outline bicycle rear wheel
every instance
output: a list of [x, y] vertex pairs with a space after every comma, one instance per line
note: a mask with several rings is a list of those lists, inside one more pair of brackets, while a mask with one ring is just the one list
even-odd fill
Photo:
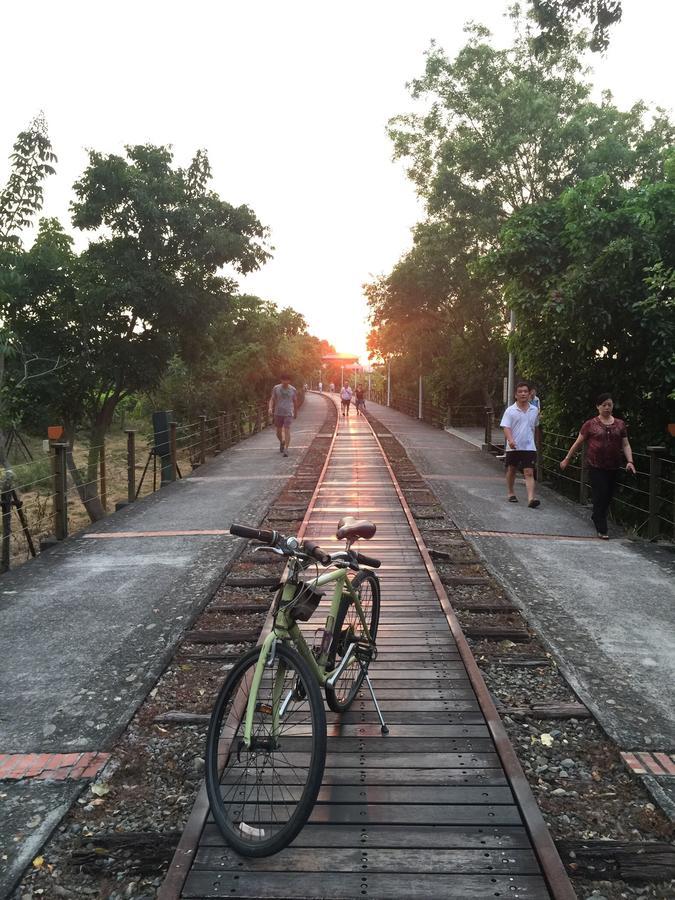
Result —
[[[333, 641], [329, 655], [328, 669], [336, 669], [351, 643], [365, 637], [364, 628], [351, 595], [346, 595], [343, 599], [336, 619]], [[357, 659], [353, 655], [333, 686], [326, 685], [326, 700], [331, 710], [340, 713], [346, 711], [353, 701], [364, 679], [364, 674]], [[370, 637], [374, 642], [376, 637], [380, 612], [380, 584], [376, 575], [368, 570], [361, 570], [352, 581], [352, 589], [357, 592]]]
[[[243, 740], [245, 714], [250, 687], [261, 650], [256, 647], [244, 655], [229, 674], [216, 701], [208, 730], [206, 754], [206, 788], [214, 819], [228, 844], [243, 856], [260, 857], [276, 853], [292, 841], [310, 816], [323, 778], [326, 750], [326, 722], [323, 701], [319, 687], [309, 667], [295, 649], [278, 642], [272, 663], [265, 666], [254, 713], [251, 747], [247, 749]], [[279, 725], [275, 736], [272, 725], [274, 708], [280, 708]]]

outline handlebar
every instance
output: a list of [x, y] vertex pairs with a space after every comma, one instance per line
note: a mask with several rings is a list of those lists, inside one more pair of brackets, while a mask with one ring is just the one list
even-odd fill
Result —
[[379, 568], [381, 565], [381, 561], [375, 558], [369, 557], [357, 551], [355, 554], [357, 562], [364, 565], [368, 566], [372, 568]]
[[[256, 540], [262, 543], [278, 548], [278, 552], [288, 555], [305, 555], [320, 562], [323, 566], [328, 566], [337, 559], [349, 559], [349, 553], [343, 551], [332, 555], [323, 550], [315, 541], [305, 540], [301, 546], [295, 537], [287, 538], [278, 532], [272, 530], [258, 529], [243, 525], [231, 524], [230, 533], [235, 536]], [[381, 565], [381, 561], [355, 551], [350, 551], [352, 560], [359, 564], [378, 569]]]
[[244, 525], [232, 524], [229, 531], [233, 535], [250, 539], [254, 539], [267, 544], [276, 544], [280, 536], [278, 532], [270, 530], [264, 530], [249, 527]]
[[303, 544], [303, 549], [306, 554], [321, 562], [325, 566], [329, 566], [332, 560], [331, 555], [324, 551], [313, 541], [305, 541]]

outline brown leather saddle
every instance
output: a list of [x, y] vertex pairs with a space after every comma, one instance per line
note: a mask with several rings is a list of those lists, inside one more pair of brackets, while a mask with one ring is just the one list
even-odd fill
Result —
[[352, 542], [360, 538], [369, 540], [376, 534], [376, 525], [368, 520], [362, 519], [358, 520], [350, 516], [339, 519], [336, 536], [340, 540], [345, 539]]

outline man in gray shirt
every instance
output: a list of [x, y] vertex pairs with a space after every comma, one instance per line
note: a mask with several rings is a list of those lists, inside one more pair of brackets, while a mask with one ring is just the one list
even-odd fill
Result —
[[290, 377], [286, 374], [282, 374], [280, 383], [274, 386], [269, 403], [269, 413], [273, 418], [277, 436], [280, 443], [280, 451], [284, 456], [288, 456], [287, 450], [290, 443], [290, 429], [292, 421], [297, 415], [297, 391], [290, 383]]

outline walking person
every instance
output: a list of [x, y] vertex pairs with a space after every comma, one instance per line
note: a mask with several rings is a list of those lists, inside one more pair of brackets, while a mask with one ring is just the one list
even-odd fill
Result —
[[534, 406], [541, 412], [541, 403], [539, 398], [536, 392], [536, 385], [530, 382], [529, 402]]
[[318, 390], [321, 394], [323, 391], [323, 384], [320, 380], [318, 383]]
[[605, 393], [598, 396], [596, 403], [598, 415], [585, 421], [581, 427], [579, 434], [566, 456], [560, 463], [560, 468], [564, 471], [581, 445], [587, 441], [587, 456], [592, 494], [593, 506], [591, 518], [595, 526], [599, 539], [609, 540], [607, 518], [609, 508], [619, 476], [621, 463], [626, 459], [626, 470], [635, 475], [633, 455], [624, 421], [613, 416], [614, 403], [610, 393]]
[[351, 401], [353, 395], [352, 390], [348, 384], [344, 384], [340, 392], [342, 412], [342, 416], [349, 416], [349, 409]]
[[365, 394], [363, 386], [360, 383], [355, 390], [355, 406], [358, 414], [362, 414], [365, 410]]
[[515, 493], [515, 478], [518, 470], [522, 470], [525, 480], [529, 508], [537, 508], [541, 502], [535, 498], [536, 483], [534, 473], [536, 462], [536, 431], [539, 421], [539, 409], [530, 403], [530, 385], [524, 381], [519, 381], [516, 387], [515, 396], [516, 402], [507, 408], [504, 412], [500, 425], [504, 429], [505, 439], [505, 457], [507, 498], [509, 502], [517, 503], [518, 499]]
[[279, 383], [273, 387], [269, 403], [269, 412], [273, 419], [276, 430], [277, 437], [280, 443], [279, 450], [287, 458], [290, 442], [290, 432], [292, 421], [297, 415], [297, 390], [290, 383], [290, 377], [286, 374], [281, 374]]

